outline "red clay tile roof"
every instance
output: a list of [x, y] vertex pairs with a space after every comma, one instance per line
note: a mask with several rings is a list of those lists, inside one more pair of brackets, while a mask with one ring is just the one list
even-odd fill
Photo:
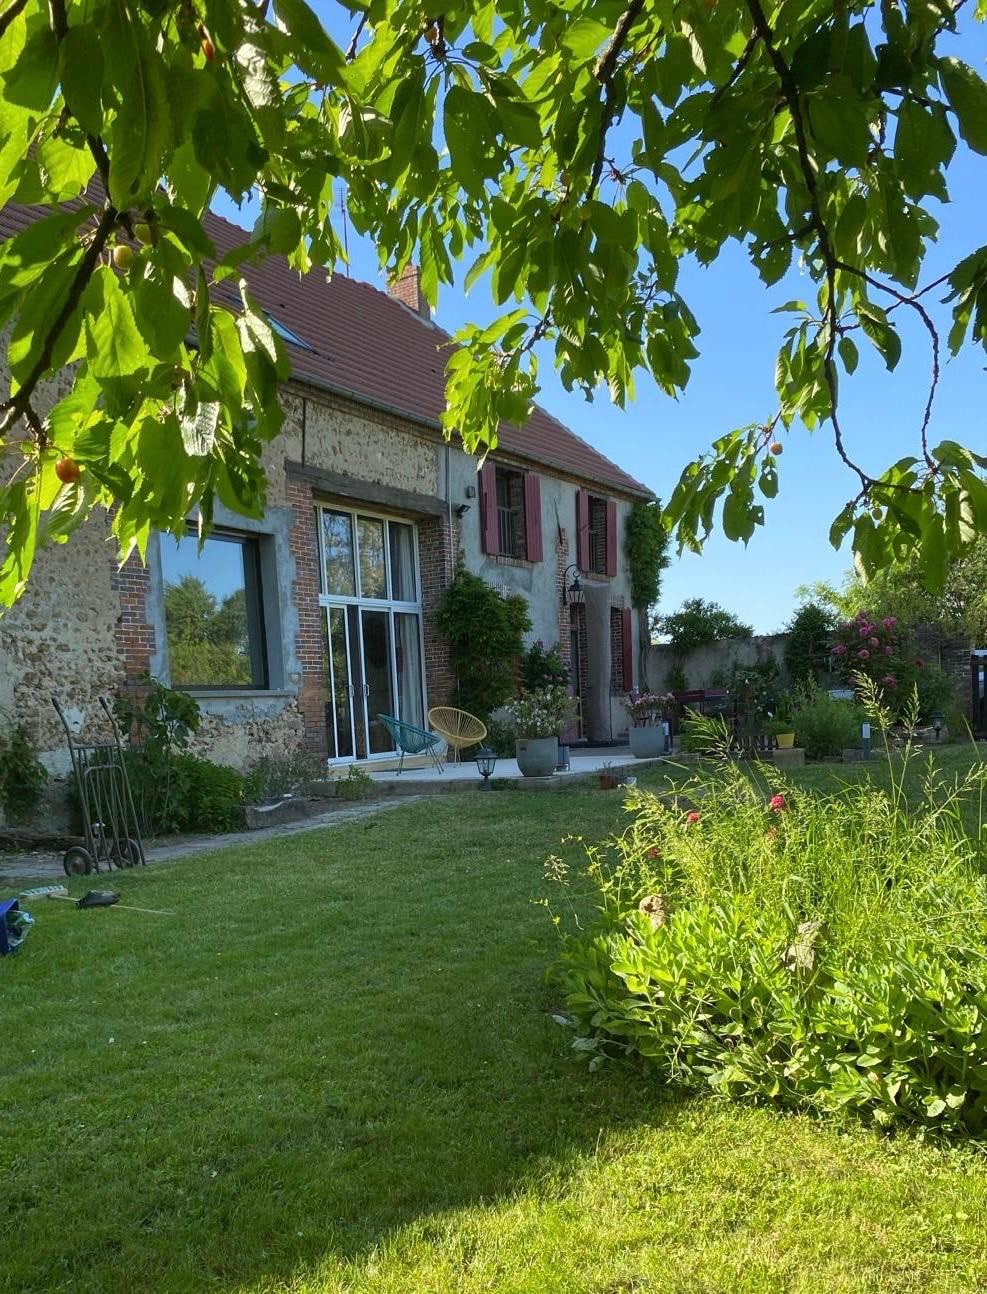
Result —
[[[297, 346], [285, 337], [295, 380], [333, 391], [436, 429], [445, 405], [443, 349], [452, 344], [448, 334], [372, 285], [337, 274], [328, 282], [319, 270], [302, 277], [290, 269], [284, 257], [275, 256], [243, 270], [257, 301], [274, 321], [306, 344]], [[653, 493], [545, 411], [537, 406], [525, 428], [501, 425], [500, 446], [507, 454], [550, 467], [588, 482], [639, 496], [651, 497]], [[210, 212], [203, 223], [221, 255], [246, 239], [245, 231]], [[10, 205], [0, 211], [0, 242], [41, 216], [41, 208]], [[235, 291], [231, 281], [227, 292], [220, 286], [214, 295], [234, 303]]]

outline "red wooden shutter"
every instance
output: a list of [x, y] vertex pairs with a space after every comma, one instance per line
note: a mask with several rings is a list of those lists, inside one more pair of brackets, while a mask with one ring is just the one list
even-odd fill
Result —
[[496, 466], [489, 460], [483, 464], [479, 474], [479, 485], [482, 543], [483, 552], [490, 555], [498, 555], [500, 551], [496, 493]]
[[610, 578], [617, 575], [617, 524], [616, 503], [608, 499], [606, 517], [606, 573]]
[[543, 561], [543, 546], [541, 516], [540, 481], [536, 473], [528, 472], [524, 478], [525, 532], [527, 561], [538, 562]]
[[631, 608], [623, 608], [622, 613], [622, 651], [623, 655], [622, 670], [622, 683], [624, 691], [629, 692], [633, 689], [633, 620]]
[[581, 489], [576, 492], [576, 560], [579, 571], [588, 572], [590, 568], [589, 500], [589, 496], [587, 492]]

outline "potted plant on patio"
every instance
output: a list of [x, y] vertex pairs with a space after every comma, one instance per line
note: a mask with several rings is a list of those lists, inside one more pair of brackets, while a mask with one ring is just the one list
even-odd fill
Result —
[[675, 702], [672, 693], [632, 692], [624, 706], [629, 718], [629, 740], [631, 752], [636, 758], [653, 758], [665, 753], [665, 736], [664, 721], [668, 717]]
[[786, 695], [778, 706], [774, 716], [767, 725], [767, 732], [775, 738], [778, 749], [790, 749], [794, 747], [795, 739], [795, 726]]
[[549, 776], [555, 771], [558, 760], [558, 737], [571, 713], [573, 701], [564, 685], [556, 684], [524, 693], [507, 706], [516, 730], [515, 754], [522, 776], [530, 777]]

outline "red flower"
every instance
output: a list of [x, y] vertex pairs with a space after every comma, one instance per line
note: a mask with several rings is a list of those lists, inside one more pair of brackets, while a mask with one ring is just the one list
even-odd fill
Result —
[[774, 795], [770, 800], [768, 804], [769, 809], [775, 813], [782, 813], [787, 807], [787, 803], [784, 795], [779, 793]]
[[659, 847], [651, 847], [647, 852], [648, 859], [657, 859], [661, 857], [662, 852]]
[[864, 623], [859, 626], [859, 636], [866, 639], [872, 632], [873, 627], [866, 623]]
[[897, 679], [892, 675], [886, 675], [883, 680], [884, 685], [889, 689], [894, 689], [897, 685]]
[[858, 651], [857, 655], [859, 659], [866, 660], [870, 658], [870, 653], [868, 649], [864, 648]]
[[700, 813], [697, 811], [690, 811], [686, 816], [686, 823], [693, 824], [700, 822]]

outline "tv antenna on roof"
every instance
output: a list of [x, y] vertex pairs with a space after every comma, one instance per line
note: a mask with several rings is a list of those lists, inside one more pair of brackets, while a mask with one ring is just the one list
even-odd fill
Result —
[[349, 254], [348, 243], [348, 214], [347, 210], [345, 186], [340, 190], [339, 199], [339, 205], [341, 216], [343, 245], [345, 257], [344, 270], [347, 277], [350, 276]]

